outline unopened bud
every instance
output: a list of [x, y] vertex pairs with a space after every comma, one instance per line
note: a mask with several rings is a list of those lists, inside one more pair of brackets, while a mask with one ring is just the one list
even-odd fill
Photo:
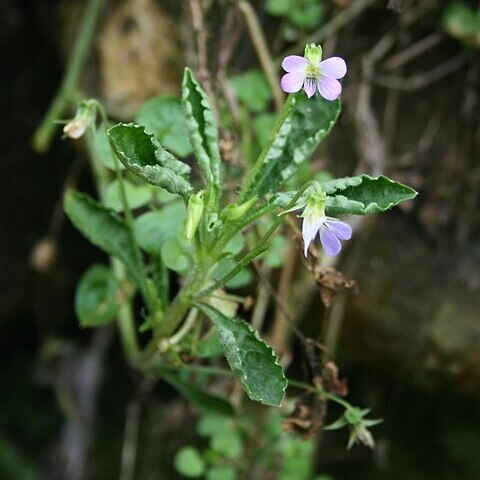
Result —
[[193, 238], [197, 229], [202, 216], [204, 208], [204, 204], [203, 199], [204, 191], [201, 191], [196, 194], [190, 196], [188, 203], [187, 210], [187, 215], [185, 227], [185, 238], [190, 242]]
[[221, 217], [227, 220], [236, 220], [242, 217], [257, 203], [258, 199], [257, 197], [254, 197], [249, 200], [239, 205], [237, 204], [231, 204], [226, 207], [222, 213]]
[[83, 136], [88, 127], [94, 127], [96, 118], [96, 104], [91, 100], [84, 100], [79, 105], [76, 111], [74, 118], [72, 119], [64, 126], [63, 131], [66, 136], [73, 139], [77, 139]]
[[317, 46], [316, 44], [312, 43], [306, 45], [304, 55], [305, 58], [310, 61], [310, 63], [314, 65], [318, 65], [320, 62], [322, 58], [322, 49], [320, 45]]

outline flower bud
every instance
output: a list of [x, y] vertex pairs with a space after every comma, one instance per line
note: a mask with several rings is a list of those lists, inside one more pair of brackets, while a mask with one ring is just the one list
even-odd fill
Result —
[[201, 191], [196, 194], [190, 196], [189, 199], [187, 209], [187, 215], [185, 227], [185, 238], [190, 242], [193, 238], [197, 229], [202, 216], [204, 208], [203, 196], [205, 192]]
[[249, 200], [239, 205], [237, 204], [231, 204], [226, 207], [222, 213], [222, 217], [226, 220], [230, 220], [234, 221], [244, 216], [253, 206], [258, 201], [258, 197], [254, 197]]
[[310, 63], [314, 65], [318, 65], [320, 62], [322, 58], [322, 49], [320, 45], [317, 46], [316, 44], [312, 43], [306, 45], [305, 49], [304, 56]]
[[96, 118], [96, 104], [90, 100], [84, 100], [78, 105], [74, 118], [72, 119], [64, 126], [63, 131], [66, 136], [73, 139], [77, 139], [83, 136], [87, 128], [94, 127]]

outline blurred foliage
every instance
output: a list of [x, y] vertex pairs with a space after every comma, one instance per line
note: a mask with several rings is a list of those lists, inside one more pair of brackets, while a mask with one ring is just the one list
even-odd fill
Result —
[[[386, 420], [379, 437], [379, 448], [374, 456], [354, 451], [350, 456], [343, 453], [344, 433], [321, 443], [315, 471], [328, 471], [332, 476], [316, 476], [313, 480], [405, 479], [426, 480], [477, 480], [480, 476], [480, 443], [477, 399], [466, 400], [454, 387], [425, 392], [427, 381], [413, 389], [395, 368], [380, 357], [371, 360], [391, 369], [387, 380], [374, 369], [355, 361], [355, 368], [348, 372], [353, 397], [361, 400], [375, 398], [385, 411], [380, 413]], [[273, 418], [262, 422], [255, 416], [208, 419], [212, 415], [202, 414], [193, 430], [195, 419], [182, 401], [166, 384], [161, 384], [146, 403], [140, 421], [139, 457], [136, 473], [143, 478], [175, 478], [173, 463], [182, 474], [200, 472], [209, 480], [227, 480], [235, 476], [238, 458], [242, 463], [254, 455], [265, 463], [259, 466], [270, 473], [273, 465], [281, 480], [312, 480], [314, 467], [310, 461], [314, 446], [280, 432], [280, 414], [273, 412]], [[68, 420], [56, 400], [55, 366], [48, 364], [36, 354], [43, 339], [34, 332], [39, 308], [29, 296], [23, 302], [28, 304], [28, 319], [15, 314], [2, 321], [0, 420], [0, 478], [11, 480], [36, 480], [45, 477], [44, 471], [53, 471], [52, 463], [61, 464], [62, 435]], [[101, 387], [88, 467], [89, 480], [109, 480], [117, 478], [124, 434], [126, 405], [136, 387], [116, 347], [106, 366], [108, 374]], [[135, 221], [140, 246], [150, 255], [162, 257], [176, 272], [188, 268], [189, 249], [182, 242], [182, 224], [185, 219], [185, 207], [166, 191], [154, 194], [127, 176], [128, 198], [138, 209], [149, 203], [163, 209], [140, 214]], [[277, 116], [272, 111], [272, 96], [264, 75], [239, 56], [237, 71], [244, 72], [229, 78], [239, 103], [241, 150], [246, 161], [252, 161], [267, 142]], [[279, 35], [283, 40], [295, 41], [330, 19], [331, 2], [307, 0], [268, 0], [264, 3], [269, 33], [274, 21], [279, 23]], [[476, 2], [456, 2], [447, 6], [442, 2], [433, 2], [436, 6], [426, 20], [400, 32], [401, 41], [420, 39], [426, 29], [436, 28], [439, 17], [446, 32], [467, 47], [479, 49], [479, 12]], [[181, 117], [178, 97], [161, 95], [150, 100], [137, 112], [136, 120], [173, 152], [180, 156], [189, 156], [191, 149]], [[397, 145], [408, 143], [408, 128], [419, 130], [429, 119], [422, 117], [412, 121], [415, 106], [429, 113], [446, 105], [450, 120], [468, 134], [465, 118], [459, 115], [463, 99], [453, 87], [447, 96], [444, 83], [399, 102], [407, 111], [409, 128], [398, 124], [395, 137]], [[393, 14], [377, 6], [359, 21], [352, 21], [338, 42], [358, 44], [357, 51], [365, 51], [378, 40], [380, 33], [396, 24]], [[51, 11], [39, 5], [29, 10], [23, 24], [8, 17], [4, 35], [23, 27], [12, 37], [21, 48], [29, 34], [36, 35], [34, 43], [46, 40], [38, 33], [47, 29], [46, 23], [32, 28], [34, 19], [52, 18]], [[67, 232], [65, 250], [80, 258], [64, 267], [52, 290], [65, 296], [65, 282], [71, 284], [85, 264], [80, 257], [94, 253], [75, 243]], [[49, 333], [61, 335], [70, 346], [81, 345], [90, 339], [73, 327], [73, 312], [61, 311], [48, 320]], [[58, 80], [57, 57], [51, 56], [37, 68], [48, 71], [49, 79], [40, 70], [31, 75], [38, 87], [50, 95]], [[103, 303], [111, 287], [108, 280], [100, 275], [100, 289], [80, 303], [85, 307], [101, 308], [100, 323], [108, 321], [111, 306]], [[56, 149], [46, 169], [44, 159], [36, 158], [32, 184], [47, 172], [51, 181], [57, 177], [57, 183], [48, 187], [53, 191], [60, 191], [63, 180], [61, 167], [51, 160], [60, 153]], [[431, 221], [445, 222], [452, 208], [451, 190], [459, 178], [447, 175], [448, 196], [441, 207], [425, 216]], [[406, 309], [403, 318], [413, 322], [416, 306], [411, 304], [413, 293], [422, 297], [425, 287], [409, 281], [401, 299]], [[283, 263], [286, 239], [278, 236], [266, 257], [269, 267], [278, 269]], [[102, 163], [113, 171], [112, 151], [103, 130], [99, 128], [95, 141]], [[450, 244], [441, 243], [441, 261], [433, 267], [432, 284], [442, 282], [439, 273], [448, 270], [445, 258], [456, 251]], [[351, 138], [345, 132], [352, 127], [352, 116], [344, 116], [337, 146], [341, 155]], [[56, 306], [58, 298], [47, 289], [49, 280], [42, 277], [35, 290], [45, 296], [47, 304]], [[302, 182], [317, 174], [323, 181], [326, 174], [305, 163], [299, 172]], [[244, 288], [252, 280], [252, 271], [244, 270], [229, 284]], [[454, 143], [455, 128], [446, 120], [442, 125], [441, 141]], [[110, 206], [120, 212], [118, 190], [113, 180], [108, 193]], [[447, 236], [433, 228], [427, 232], [427, 244], [442, 242]], [[421, 152], [415, 159], [417, 172], [428, 170], [428, 153]], [[435, 176], [442, 172], [440, 142], [433, 149]], [[453, 40], [441, 47], [440, 58], [445, 58], [458, 47]], [[379, 301], [384, 302], [394, 288], [387, 277]], [[18, 107], [18, 114], [30, 120], [39, 116], [39, 112]], [[220, 353], [217, 340], [203, 350], [206, 356]], [[366, 267], [377, 268], [379, 257], [365, 258]], [[29, 61], [31, 54], [29, 50], [13, 61]], [[237, 254], [243, 249], [243, 239], [237, 239], [238, 244], [232, 253]], [[386, 96], [380, 88], [374, 94], [383, 103]], [[455, 153], [462, 159], [467, 157], [466, 148]], [[372, 332], [362, 328], [358, 336], [369, 336]], [[9, 282], [16, 279], [17, 270], [8, 274]], [[187, 456], [179, 446], [189, 442]], [[463, 226], [455, 234], [459, 237], [466, 236]], [[28, 238], [34, 234], [21, 232], [16, 236]], [[16, 169], [23, 155], [15, 154]], [[446, 195], [431, 189], [429, 196]], [[463, 216], [471, 223], [473, 217], [464, 211]], [[39, 219], [47, 207], [39, 205]], [[400, 244], [404, 244], [402, 232], [397, 232]], [[416, 256], [420, 276], [422, 260]], [[381, 346], [388, 349], [390, 344], [387, 338]], [[398, 173], [406, 167], [398, 161]], [[456, 173], [464, 166], [454, 163]], [[462, 89], [461, 77], [454, 83]], [[405, 255], [399, 257], [402, 264], [408, 260]], [[468, 201], [468, 189], [461, 188]], [[342, 358], [352, 355], [344, 349]], [[403, 324], [397, 315], [392, 321]], [[42, 228], [48, 223], [44, 213]], [[41, 304], [47, 316], [50, 310]]]
[[[306, 441], [283, 431], [281, 425], [285, 417], [280, 411], [271, 410], [263, 413], [232, 418], [223, 417], [209, 413], [201, 415], [196, 426], [197, 435], [207, 440], [207, 447], [199, 448], [192, 445], [183, 447], [176, 452], [174, 464], [178, 472], [189, 478], [204, 478], [208, 480], [233, 480], [244, 477], [247, 472], [252, 476], [248, 478], [275, 478], [279, 480], [334, 480], [330, 477], [322, 476], [313, 478], [311, 461], [316, 443], [312, 440]], [[257, 456], [257, 452], [262, 452], [261, 457]]]
[[443, 13], [443, 23], [446, 31], [455, 38], [469, 46], [479, 50], [480, 46], [480, 8], [475, 9], [475, 8], [463, 2], [455, 2], [446, 7]]
[[324, 12], [323, 0], [266, 0], [265, 9], [271, 15], [284, 18], [287, 22], [283, 28], [283, 35], [285, 39], [291, 41], [299, 37], [300, 32], [307, 32], [317, 27], [323, 16]]

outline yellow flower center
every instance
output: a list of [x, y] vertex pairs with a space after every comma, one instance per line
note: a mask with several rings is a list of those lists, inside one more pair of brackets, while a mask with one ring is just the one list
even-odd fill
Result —
[[311, 64], [306, 68], [305, 73], [305, 77], [308, 79], [318, 80], [321, 76], [321, 72], [319, 68], [315, 65]]

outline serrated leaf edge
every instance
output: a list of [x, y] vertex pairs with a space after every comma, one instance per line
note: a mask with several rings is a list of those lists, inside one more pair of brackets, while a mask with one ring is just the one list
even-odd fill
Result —
[[[189, 68], [186, 67], [182, 84], [182, 103], [187, 130], [192, 146], [195, 150], [200, 150], [197, 154], [200, 166], [205, 176], [208, 183], [218, 187], [220, 180], [220, 153], [218, 149], [219, 138], [215, 118], [213, 114], [206, 94], [198, 82]], [[192, 90], [200, 96], [200, 104], [202, 108], [201, 114], [204, 121], [204, 132], [207, 142], [205, 142], [203, 136], [200, 131], [200, 126], [193, 113], [193, 109], [190, 97], [192, 94]], [[189, 127], [189, 123], [194, 123], [196, 133]], [[212, 149], [212, 145], [216, 146]]]
[[[282, 389], [283, 394], [278, 405], [273, 406], [280, 406], [285, 396], [288, 383], [285, 375], [283, 369], [279, 363], [279, 358], [274, 351], [272, 347], [263, 340], [260, 336], [258, 331], [256, 330], [247, 322], [238, 317], [235, 317], [231, 320], [242, 322], [246, 325], [248, 330], [253, 333], [255, 338], [262, 343], [263, 343], [274, 359], [274, 364], [279, 368], [281, 375], [282, 380], [284, 380], [284, 386]], [[270, 403], [266, 403], [264, 399], [261, 398], [257, 400], [263, 404], [271, 405]], [[247, 387], [244, 385], [245, 389], [251, 399], [251, 392], [249, 392]], [[246, 378], [247, 378], [247, 375], [242, 375]], [[237, 346], [238, 352], [240, 350]]]
[[[274, 365], [278, 367], [280, 372], [280, 376], [283, 381], [282, 396], [278, 404], [269, 403], [263, 398], [254, 397], [251, 391], [244, 382], [248, 379], [248, 375], [245, 374], [243, 370], [237, 368], [232, 366], [227, 356], [227, 360], [231, 368], [237, 375], [237, 377], [241, 383], [250, 399], [254, 400], [266, 405], [276, 406], [279, 407], [285, 398], [286, 390], [288, 383], [284, 373], [283, 369], [279, 363], [279, 358], [275, 353], [272, 347], [265, 342], [259, 335], [258, 331], [253, 328], [248, 322], [239, 317], [235, 317], [227, 321], [233, 322], [237, 322], [242, 325], [246, 326], [250, 333], [253, 333], [255, 338], [264, 345], [274, 359]], [[211, 316], [206, 312], [211, 311], [216, 315], [218, 311], [209, 305], [203, 304], [199, 304], [199, 306], [202, 310], [218, 328], [218, 321]], [[235, 348], [239, 358], [240, 348], [235, 340]], [[220, 340], [223, 342], [222, 335], [219, 329]], [[222, 315], [219, 311], [218, 315]]]
[[[345, 190], [350, 187], [355, 187], [361, 185], [365, 179], [375, 181], [380, 180], [384, 180], [392, 185], [400, 186], [410, 191], [414, 195], [409, 199], [414, 198], [419, 194], [414, 189], [400, 182], [391, 179], [385, 175], [381, 175], [374, 177], [367, 174], [362, 174], [360, 175], [351, 177], [349, 176], [336, 179], [329, 180], [325, 182], [321, 182], [320, 185], [324, 190], [327, 195], [332, 196], [336, 196], [333, 194], [337, 191], [341, 191]], [[341, 181], [345, 181], [345, 185], [341, 187], [338, 187], [331, 189], [328, 188], [330, 183], [332, 186]]]
[[[136, 124], [132, 122], [127, 123], [121, 122], [110, 128], [107, 132], [107, 136], [114, 152], [118, 151], [121, 156], [127, 160], [126, 162], [121, 161], [127, 167], [148, 183], [151, 183], [142, 171], [156, 171], [161, 170], [161, 175], [170, 176], [174, 185], [179, 181], [174, 179], [174, 174], [181, 178], [184, 183], [184, 188], [180, 191], [177, 187], [173, 193], [187, 197], [191, 194], [192, 188], [187, 179], [191, 169], [190, 166], [178, 159], [161, 145], [154, 135], [149, 133], [144, 126]], [[129, 161], [126, 153], [123, 149], [119, 148], [117, 144], [113, 145], [114, 141], [109, 131], [119, 126], [140, 129], [143, 133], [149, 137], [154, 149], [154, 155], [158, 160], [157, 152], [171, 156], [171, 160], [184, 164], [184, 172], [170, 172], [171, 168], [160, 164], [139, 166], [136, 164]]]

